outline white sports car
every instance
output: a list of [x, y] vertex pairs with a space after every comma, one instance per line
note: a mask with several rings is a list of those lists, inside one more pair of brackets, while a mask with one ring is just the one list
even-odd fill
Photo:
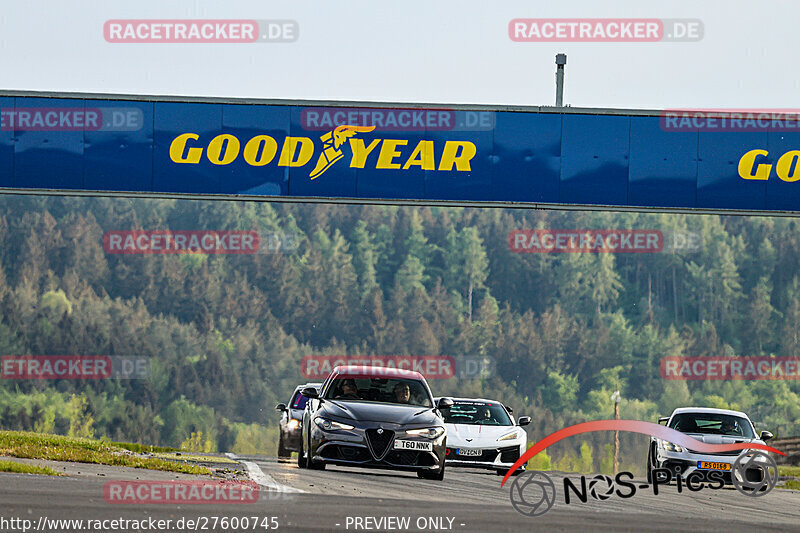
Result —
[[[494, 400], [453, 398], [454, 405], [444, 413], [444, 420], [447, 431], [446, 465], [493, 469], [503, 476], [527, 449], [527, 435], [525, 430], [520, 427], [530, 423], [530, 417], [524, 416], [515, 422], [511, 409]], [[518, 470], [515, 474], [522, 472]]]
[[[768, 431], [763, 431], [757, 436], [754, 425], [746, 414], [738, 411], [710, 408], [689, 407], [675, 409], [670, 417], [663, 417], [659, 419], [660, 424], [666, 422], [667, 427], [677, 430], [703, 442], [712, 444], [755, 443], [761, 444], [774, 436]], [[647, 475], [648, 482], [653, 482], [653, 472], [657, 469], [669, 469], [672, 481], [679, 475], [684, 479], [693, 474], [698, 481], [714, 478], [721, 479], [726, 483], [731, 483], [732, 465], [740, 454], [748, 454], [748, 450], [739, 450], [714, 454], [704, 454], [652, 436], [648, 454]], [[745, 474], [749, 477], [762, 475], [758, 469], [751, 469]], [[664, 480], [670, 476], [662, 472]], [[754, 478], [747, 481], [760, 481]]]

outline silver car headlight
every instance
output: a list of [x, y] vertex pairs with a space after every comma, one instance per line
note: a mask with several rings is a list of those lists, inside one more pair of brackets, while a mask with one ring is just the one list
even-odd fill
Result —
[[663, 446], [666, 451], [681, 453], [683, 453], [684, 449], [680, 446], [676, 444], [670, 442], [664, 441], [662, 441]]
[[330, 420], [320, 417], [318, 417], [313, 420], [318, 426], [324, 430], [328, 431], [341, 430], [350, 430], [354, 429], [354, 426]]
[[414, 429], [410, 430], [406, 430], [406, 435], [413, 436], [417, 436], [426, 437], [430, 439], [434, 439], [440, 437], [444, 432], [444, 428], [440, 427], [429, 427], [431, 428]]
[[300, 424], [300, 421], [296, 419], [292, 418], [287, 424], [287, 429], [292, 430], [296, 429]]
[[500, 441], [517, 440], [520, 436], [520, 431], [516, 430], [512, 432], [502, 436], [496, 440]]

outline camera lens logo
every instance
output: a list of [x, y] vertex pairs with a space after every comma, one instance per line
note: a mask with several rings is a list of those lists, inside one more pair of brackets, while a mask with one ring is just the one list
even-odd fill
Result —
[[[600, 474], [593, 477], [590, 481], [588, 487], [589, 493], [594, 499], [601, 500], [605, 500], [614, 494], [615, 487], [613, 479], [609, 476]], [[601, 490], [605, 488], [604, 492]]]
[[768, 493], [775, 487], [778, 477], [778, 468], [776, 462], [769, 455], [762, 452], [756, 452], [740, 455], [735, 461], [732, 471], [732, 481], [737, 490], [746, 495], [754, 497], [762, 496]]
[[547, 512], [555, 504], [555, 487], [553, 482], [546, 474], [536, 471], [525, 472], [514, 479], [512, 483], [510, 497], [511, 503], [515, 510], [524, 515], [529, 516], [538, 516]]

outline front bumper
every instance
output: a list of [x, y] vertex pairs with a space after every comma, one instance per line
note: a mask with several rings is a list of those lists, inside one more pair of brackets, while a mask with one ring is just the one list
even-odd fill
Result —
[[[661, 449], [656, 453], [657, 467], [669, 469], [672, 473], [673, 480], [679, 475], [685, 480], [691, 475], [700, 480], [708, 480], [707, 474], [715, 470], [699, 469], [698, 462], [726, 463], [731, 465], [729, 470], [716, 470], [722, 472], [722, 479], [727, 483], [732, 483], [732, 471], [734, 463], [741, 454], [749, 454], [747, 450], [734, 452], [736, 454], [721, 454], [717, 455], [693, 453], [687, 451], [683, 452], [672, 452]], [[745, 473], [748, 481], [760, 481], [763, 474], [761, 470], [756, 468], [750, 468]]]
[[288, 451], [299, 452], [301, 448], [302, 423], [291, 426], [288, 424], [281, 424], [280, 430], [282, 439], [284, 444], [284, 448]]
[[481, 450], [481, 456], [464, 456], [456, 455], [456, 451], [467, 447], [451, 446], [447, 446], [446, 457], [446, 465], [451, 466], [490, 469], [499, 470], [506, 470], [512, 467], [515, 462], [520, 458], [524, 444], [513, 444], [505, 446], [485, 448], [471, 448]]
[[[405, 435], [402, 426], [384, 423], [366, 424], [351, 430], [325, 431], [312, 422], [311, 435], [311, 455], [313, 462], [345, 466], [358, 466], [370, 468], [383, 468], [410, 471], [435, 471], [440, 469], [445, 457], [445, 434], [433, 440], [422, 437]], [[397, 439], [432, 443], [432, 450], [416, 450], [394, 449], [395, 443]], [[375, 431], [379, 428], [384, 429], [384, 436], [377, 439]]]

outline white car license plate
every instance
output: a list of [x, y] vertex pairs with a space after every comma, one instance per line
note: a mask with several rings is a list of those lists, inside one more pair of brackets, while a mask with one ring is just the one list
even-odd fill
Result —
[[482, 450], [478, 449], [457, 449], [456, 451], [456, 455], [463, 456], [481, 456], [482, 454]]
[[429, 451], [433, 451], [433, 443], [424, 441], [402, 440], [395, 440], [394, 445], [394, 449], [407, 450]]

